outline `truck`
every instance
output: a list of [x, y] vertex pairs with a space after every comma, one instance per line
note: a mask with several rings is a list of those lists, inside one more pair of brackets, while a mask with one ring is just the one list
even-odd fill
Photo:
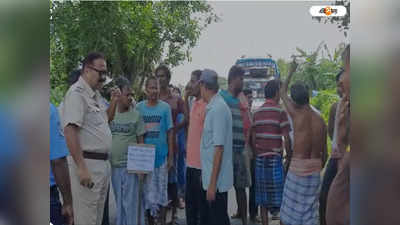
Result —
[[251, 108], [251, 111], [253, 111], [261, 106], [265, 102], [264, 91], [265, 84], [270, 80], [275, 79], [279, 79], [280, 75], [278, 67], [276, 63], [273, 59], [269, 58], [257, 57], [242, 57], [236, 61], [235, 65], [242, 67], [245, 71], [245, 75], [243, 81], [244, 84], [243, 89], [252, 91], [253, 101]]

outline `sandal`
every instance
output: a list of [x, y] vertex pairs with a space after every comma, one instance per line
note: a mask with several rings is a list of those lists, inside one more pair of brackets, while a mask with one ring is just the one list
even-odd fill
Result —
[[230, 217], [233, 219], [240, 219], [241, 217], [242, 216], [238, 213], [235, 214]]

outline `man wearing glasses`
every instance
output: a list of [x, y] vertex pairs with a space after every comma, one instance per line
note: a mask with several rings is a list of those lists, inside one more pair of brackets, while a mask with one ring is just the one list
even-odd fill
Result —
[[[64, 133], [68, 148], [72, 157], [69, 157], [71, 168], [71, 184], [75, 225], [100, 225], [102, 221], [105, 201], [107, 194], [111, 172], [110, 166], [108, 160], [108, 153], [111, 149], [112, 137], [108, 124], [109, 118], [106, 107], [99, 92], [105, 80], [105, 75], [107, 72], [107, 66], [105, 58], [101, 53], [90, 53], [84, 60], [81, 75], [76, 83], [70, 87], [64, 99], [63, 116], [63, 123]], [[118, 95], [113, 95], [110, 104], [109, 110], [115, 109], [116, 102], [118, 101]]]

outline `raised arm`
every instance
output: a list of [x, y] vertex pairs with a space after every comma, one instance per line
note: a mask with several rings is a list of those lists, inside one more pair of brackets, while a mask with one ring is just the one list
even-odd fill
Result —
[[121, 92], [119, 88], [113, 88], [111, 94], [111, 99], [110, 104], [107, 110], [106, 110], [108, 118], [108, 122], [110, 123], [114, 118], [115, 116], [115, 112], [117, 107], [118, 101], [121, 95]]
[[280, 95], [283, 101], [285, 107], [289, 115], [293, 118], [295, 110], [295, 107], [293, 102], [289, 97], [287, 94], [289, 84], [292, 77], [298, 66], [294, 59], [291, 64], [290, 67], [288, 77], [283, 83], [282, 87], [280, 89]]

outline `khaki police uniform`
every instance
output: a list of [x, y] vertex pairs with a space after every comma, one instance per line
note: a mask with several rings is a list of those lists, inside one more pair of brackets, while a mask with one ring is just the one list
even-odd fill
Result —
[[[108, 118], [106, 112], [106, 107], [103, 103], [100, 93], [92, 90], [88, 83], [81, 77], [78, 81], [70, 87], [65, 97], [63, 105], [61, 109], [62, 113], [63, 127], [69, 124], [74, 124], [80, 127], [78, 135], [81, 148], [83, 152], [94, 154], [99, 153], [108, 154], [111, 148], [112, 138], [108, 123]], [[90, 159], [84, 155], [86, 164], [94, 184], [92, 189], [80, 185], [77, 166], [71, 156], [69, 156], [71, 183], [73, 202], [73, 206], [75, 225], [100, 225], [102, 221], [105, 201], [109, 185], [111, 173], [110, 165], [108, 160], [100, 159]]]

